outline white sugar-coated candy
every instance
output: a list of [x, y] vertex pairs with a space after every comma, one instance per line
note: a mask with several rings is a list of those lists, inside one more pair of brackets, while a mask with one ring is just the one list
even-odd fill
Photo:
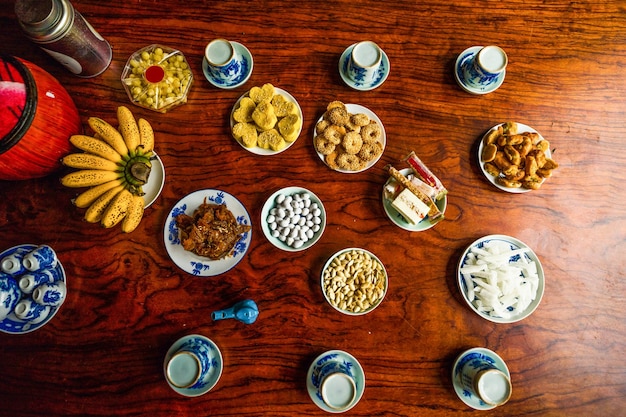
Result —
[[314, 234], [313, 230], [309, 229], [307, 229], [306, 232], [306, 236], [310, 239], [312, 239], [314, 235]]
[[310, 207], [312, 211], [313, 210], [319, 208], [318, 204], [315, 202], [313, 202]]
[[303, 226], [305, 226], [307, 221], [305, 217], [300, 217], [298, 221], [298, 225]]
[[309, 208], [311, 205], [311, 200], [309, 199], [305, 199], [304, 202], [305, 207]]
[[289, 237], [291, 238], [295, 238], [299, 236], [299, 231], [296, 229], [294, 229], [290, 232]]
[[285, 218], [279, 222], [279, 224], [281, 227], [285, 227], [289, 226], [290, 222], [290, 220], [289, 218]]
[[278, 208], [274, 207], [276, 208], [272, 208], [269, 213], [269, 214], [274, 215], [276, 215], [278, 211]]
[[286, 214], [285, 210], [281, 208], [279, 208], [276, 213], [276, 218], [277, 216], [280, 220], [281, 219], [285, 218]]
[[284, 194], [278, 194], [275, 200], [275, 201], [277, 204], [281, 204], [285, 199], [286, 198]]
[[310, 212], [309, 208], [305, 207], [303, 207], [300, 214], [303, 216], [307, 216], [311, 213]]
[[290, 204], [292, 200], [293, 199], [291, 195], [287, 195], [284, 200], [285, 204]]
[[289, 236], [290, 230], [289, 228], [282, 228], [280, 231], [282, 236], [284, 236], [286, 237], [288, 234]]
[[315, 217], [319, 217], [321, 214], [321, 210], [318, 208], [314, 208], [312, 212], [312, 213]]
[[292, 237], [288, 237], [286, 240], [287, 245], [292, 246], [294, 243], [295, 239]]
[[315, 217], [313, 218], [313, 222], [316, 226], [317, 225], [321, 224], [321, 220], [320, 217]]
[[285, 242], [286, 238], [285, 236], [281, 234], [281, 235], [278, 236], [278, 239], [283, 242]]
[[300, 202], [298, 201], [302, 200], [302, 195], [300, 194], [296, 194], [293, 196], [294, 200]]
[[305, 225], [301, 226], [300, 225], [300, 230], [308, 231], [310, 228], [309, 226]]
[[295, 249], [297, 249], [303, 246], [304, 242], [300, 240], [296, 240], [295, 242], [294, 240], [292, 247]]
[[276, 219], [274, 215], [270, 214], [267, 218], [267, 222], [270, 223], [275, 223]]
[[315, 225], [310, 229], [314, 231], [313, 232], [317, 233], [320, 229], [321, 228], [320, 225]]
[[311, 196], [307, 193], [303, 193], [302, 195], [302, 199], [309, 200], [310, 200]]
[[301, 240], [306, 240], [308, 239], [306, 233], [306, 231], [302, 230], [299, 231], [299, 236]]
[[314, 222], [311, 220], [307, 220], [306, 222], [306, 226], [308, 226], [310, 228], [314, 226]]
[[277, 230], [278, 228], [278, 227], [277, 223], [273, 222], [271, 223], [269, 223], [268, 226], [271, 230]]
[[271, 232], [271, 236], [275, 238], [278, 238], [280, 236], [280, 232], [278, 230], [274, 230]]
[[301, 215], [302, 213], [302, 209], [300, 207], [296, 207], [294, 210], [294, 214], [297, 215]]
[[289, 218], [289, 220], [291, 224], [295, 224], [299, 221], [299, 217], [295, 216], [293, 216]]

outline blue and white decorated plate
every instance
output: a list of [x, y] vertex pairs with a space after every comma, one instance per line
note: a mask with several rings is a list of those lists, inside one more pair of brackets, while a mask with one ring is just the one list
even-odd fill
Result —
[[[391, 201], [385, 197], [384, 189], [391, 180], [390, 177], [383, 187], [382, 198], [383, 206], [386, 213], [390, 220], [397, 226], [408, 231], [423, 231], [432, 228], [435, 224], [430, 223], [427, 216], [417, 224], [410, 223], [391, 205]], [[434, 202], [441, 212], [444, 213], [447, 206], [447, 194], [442, 198]], [[406, 168], [399, 171], [405, 176], [409, 175], [413, 171], [409, 168]]]
[[167, 216], [164, 229], [164, 241], [167, 252], [176, 265], [190, 274], [198, 276], [216, 276], [228, 271], [240, 262], [250, 245], [252, 230], [245, 232], [235, 245], [232, 255], [222, 259], [214, 260], [199, 256], [183, 248], [179, 236], [179, 230], [176, 224], [176, 216], [183, 213], [192, 216], [194, 211], [204, 202], [216, 204], [225, 204], [235, 217], [239, 224], [251, 226], [251, 219], [244, 206], [233, 196], [223, 191], [212, 189], [205, 189], [196, 191], [179, 200]]
[[374, 89], [383, 84], [389, 75], [390, 71], [390, 62], [385, 52], [381, 50], [382, 54], [382, 57], [379, 69], [375, 79], [369, 82], [361, 82], [352, 80], [348, 75], [348, 66], [351, 53], [356, 44], [356, 43], [347, 48], [342, 54], [339, 60], [339, 73], [343, 81], [351, 88], [361, 91], [369, 91]]
[[472, 348], [460, 354], [457, 358], [452, 369], [452, 380], [454, 389], [459, 398], [467, 405], [478, 410], [490, 410], [497, 406], [485, 403], [482, 399], [463, 388], [462, 380], [463, 376], [463, 368], [469, 363], [476, 360], [480, 362], [488, 361], [509, 378], [510, 378], [510, 373], [503, 359], [494, 352], [485, 348]]
[[[519, 321], [527, 317], [533, 313], [539, 305], [543, 296], [545, 284], [544, 272], [539, 259], [532, 249], [521, 241], [512, 237], [505, 235], [489, 235], [476, 240], [468, 246], [460, 258], [457, 268], [457, 285], [465, 301], [474, 312], [485, 319], [497, 323], [511, 323]], [[483, 249], [488, 242], [501, 242], [509, 246], [510, 250], [522, 250], [525, 252], [514, 255], [508, 260], [509, 264], [520, 262], [528, 263], [531, 261], [535, 263], [538, 280], [537, 287], [534, 300], [530, 303], [524, 311], [515, 311], [510, 306], [508, 309], [512, 314], [508, 317], [502, 317], [480, 310], [475, 306], [470, 298], [468, 286], [466, 280], [461, 272], [461, 268], [465, 267], [468, 263], [468, 257], [472, 248]], [[478, 286], [472, 282], [471, 285]]]
[[208, 351], [210, 366], [208, 371], [202, 380], [199, 387], [195, 388], [183, 388], [177, 387], [170, 383], [166, 376], [165, 378], [171, 388], [179, 394], [189, 397], [194, 397], [202, 395], [214, 388], [220, 378], [223, 371], [223, 359], [220, 351], [217, 345], [210, 339], [202, 335], [194, 334], [179, 338], [169, 349], [164, 358], [164, 374], [167, 374], [167, 365], [172, 355], [178, 351], [183, 345], [192, 343], [201, 347], [203, 351]]
[[[347, 411], [354, 407], [359, 401], [363, 395], [365, 388], [365, 375], [363, 369], [357, 359], [347, 352], [339, 350], [330, 350], [320, 355], [313, 361], [308, 370], [306, 384], [309, 395], [314, 403], [321, 409], [330, 413], [339, 413]], [[328, 406], [323, 400], [318, 392], [321, 381], [319, 378], [321, 368], [328, 362], [337, 362], [342, 363], [350, 370], [355, 380], [357, 392], [354, 401], [350, 407], [340, 410], [334, 409]]]
[[[14, 312], [11, 312], [4, 320], [0, 321], [0, 331], [13, 334], [23, 334], [31, 332], [42, 327], [52, 319], [61, 307], [61, 305], [55, 307], [51, 307], [49, 314], [45, 319], [38, 323], [34, 323], [20, 319], [16, 316]], [[31, 244], [22, 244], [8, 249], [0, 253], [0, 260], [15, 253], [22, 254], [26, 254], [37, 248], [37, 245]], [[56, 281], [60, 281], [66, 283], [66, 275], [60, 261], [58, 261], [56, 266], [50, 270]], [[27, 295], [23, 294], [22, 298], [27, 297]]]

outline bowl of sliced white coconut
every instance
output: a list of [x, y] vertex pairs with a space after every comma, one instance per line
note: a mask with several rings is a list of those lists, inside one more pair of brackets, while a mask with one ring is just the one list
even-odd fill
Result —
[[527, 317], [535, 311], [539, 305], [544, 292], [544, 272], [539, 259], [532, 249], [518, 239], [504, 235], [488, 235], [477, 240], [468, 246], [460, 258], [457, 269], [457, 284], [464, 299], [471, 309], [480, 316], [490, 321], [498, 323], [511, 323], [519, 321]]

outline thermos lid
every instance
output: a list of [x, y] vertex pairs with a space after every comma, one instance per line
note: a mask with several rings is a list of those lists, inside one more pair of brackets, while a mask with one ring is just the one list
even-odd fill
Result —
[[57, 38], [61, 35], [71, 26], [74, 16], [73, 8], [65, 0], [17, 0], [15, 4], [15, 12], [19, 22], [25, 33], [32, 39], [41, 42], [51, 41]]

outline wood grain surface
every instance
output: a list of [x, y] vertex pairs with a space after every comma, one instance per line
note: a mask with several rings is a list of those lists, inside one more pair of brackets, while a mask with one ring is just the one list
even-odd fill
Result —
[[[306, 372], [313, 359], [327, 350], [342, 349], [354, 355], [363, 366], [367, 384], [362, 400], [345, 415], [362, 416], [618, 416], [626, 409], [626, 315], [624, 311], [626, 256], [626, 9], [621, 1], [361, 1], [171, 1], [135, 0], [103, 2], [76, 0], [72, 3], [113, 46], [113, 62], [102, 75], [85, 80], [72, 75], [23, 36], [15, 19], [12, 0], [0, 0], [0, 51], [32, 61], [54, 75], [70, 92], [85, 124], [90, 115], [114, 122], [117, 105], [130, 105], [119, 78], [129, 55], [146, 45], [159, 44], [182, 50], [192, 67], [194, 81], [187, 104], [162, 114], [131, 106], [135, 115], [150, 120], [156, 133], [156, 150], [165, 164], [166, 182], [158, 201], [147, 209], [139, 228], [131, 234], [86, 223], [71, 200], [77, 193], [60, 185], [58, 174], [35, 180], [0, 182], [0, 251], [22, 243], [49, 244], [55, 249], [67, 273], [68, 297], [56, 316], [41, 329], [24, 335], [0, 334], [0, 416], [324, 416], [306, 393]], [[479, 317], [466, 306], [455, 284], [456, 266], [464, 249], [476, 239], [489, 234], [508, 234], [526, 243], [538, 254], [546, 274], [545, 293], [538, 309], [528, 319], [512, 324], [496, 324]], [[185, 273], [168, 258], [162, 233], [169, 210], [186, 194], [205, 188], [221, 189], [239, 198], [252, 217], [252, 243], [243, 260], [233, 269], [217, 277], [200, 278]], [[485, 180], [477, 164], [477, 140], [491, 127], [508, 119], [530, 125], [548, 139], [560, 167], [540, 190], [516, 196], [499, 190]], [[315, 124], [331, 100], [364, 105], [378, 115], [386, 128], [387, 145], [381, 160], [369, 171], [344, 175], [326, 168], [314, 151], [312, 137]], [[303, 132], [292, 147], [277, 156], [258, 156], [246, 151], [230, 137], [228, 118], [235, 101], [251, 87], [269, 82], [295, 96], [304, 114]], [[425, 232], [405, 232], [387, 218], [380, 200], [388, 163], [402, 168], [402, 157], [414, 150], [449, 189], [446, 220]], [[332, 253], [346, 247], [363, 247], [382, 259], [391, 279], [383, 305], [367, 316], [351, 317], [339, 314], [326, 303], [319, 286], [320, 268]], [[320, 241], [309, 250], [294, 253], [278, 250], [266, 240], [260, 226], [262, 205], [270, 194], [285, 186], [307, 187], [322, 199], [327, 212], [327, 227]], [[490, 411], [473, 411], [456, 396], [450, 379], [453, 361], [463, 350], [480, 346], [496, 351], [512, 371], [513, 394], [508, 404]], [[226, 367], [216, 387], [204, 396], [186, 399], [169, 389], [162, 372], [163, 355], [177, 338], [197, 332], [218, 343]], [[499, 44], [510, 58], [504, 83], [496, 92], [481, 96], [467, 94], [454, 82], [454, 61], [467, 46]], [[233, 90], [216, 89], [203, 77], [201, 63], [205, 44], [218, 37], [246, 44], [254, 58], [254, 73], [245, 85]], [[388, 80], [380, 87], [366, 93], [345, 86], [337, 70], [339, 57], [347, 46], [368, 38], [383, 47], [392, 65]], [[212, 322], [210, 313], [246, 298], [255, 299], [261, 312], [257, 321], [249, 326], [234, 320]]]

